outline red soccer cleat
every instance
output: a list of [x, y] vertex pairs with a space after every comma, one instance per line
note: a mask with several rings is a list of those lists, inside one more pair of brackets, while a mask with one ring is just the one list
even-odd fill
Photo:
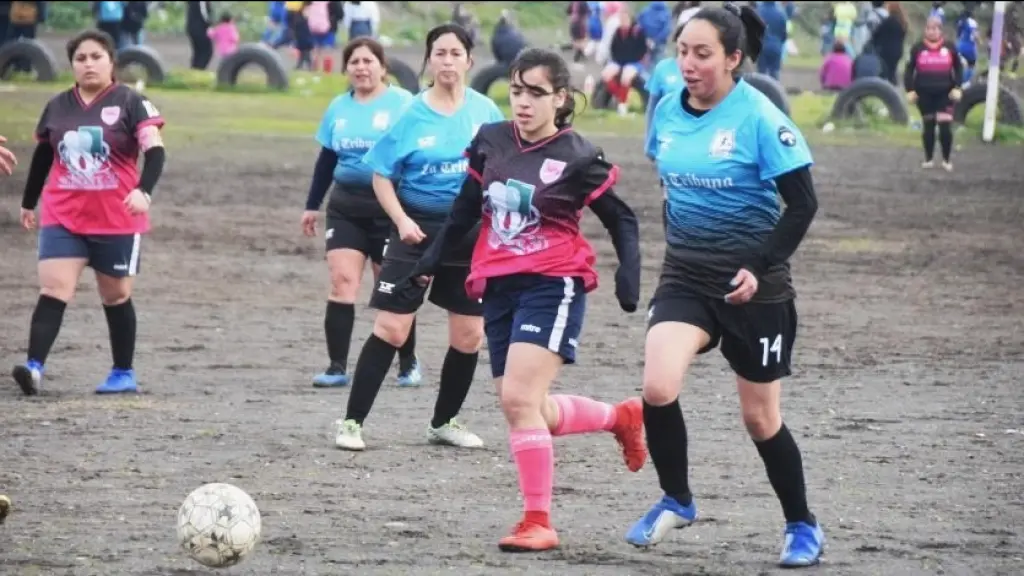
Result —
[[643, 407], [641, 398], [631, 398], [621, 402], [615, 406], [617, 420], [615, 425], [611, 430], [622, 449], [624, 462], [631, 472], [637, 472], [644, 466], [647, 456], [647, 449], [643, 433]]
[[525, 519], [515, 526], [510, 534], [499, 541], [499, 549], [506, 552], [536, 552], [545, 551], [557, 548], [559, 544], [558, 536], [553, 528], [531, 520]]

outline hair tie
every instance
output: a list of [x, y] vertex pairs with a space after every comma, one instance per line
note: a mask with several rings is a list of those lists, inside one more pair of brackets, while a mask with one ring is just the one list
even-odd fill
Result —
[[737, 17], [741, 17], [741, 7], [734, 2], [723, 2], [723, 8]]

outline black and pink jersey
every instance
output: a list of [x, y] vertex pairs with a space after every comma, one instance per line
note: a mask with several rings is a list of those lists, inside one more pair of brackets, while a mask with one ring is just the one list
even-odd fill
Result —
[[904, 83], [906, 90], [924, 94], [937, 93], [947, 93], [962, 84], [963, 71], [960, 56], [953, 42], [945, 41], [933, 44], [923, 40], [912, 47], [904, 72]]
[[42, 196], [40, 222], [42, 226], [59, 225], [76, 234], [132, 234], [149, 232], [148, 213], [131, 215], [124, 205], [124, 199], [138, 184], [139, 131], [148, 126], [163, 127], [163, 117], [150, 101], [130, 88], [119, 84], [113, 84], [87, 104], [83, 102], [76, 86], [53, 97], [46, 105], [36, 128], [36, 139], [51, 143], [54, 150], [54, 158]]
[[483, 125], [467, 150], [470, 177], [479, 182], [484, 193], [481, 231], [474, 249], [466, 287], [468, 295], [478, 298], [483, 294], [487, 279], [518, 274], [537, 274], [546, 276], [582, 278], [585, 291], [589, 292], [597, 287], [594, 250], [580, 232], [581, 210], [610, 189], [618, 178], [618, 168], [604, 160], [600, 150], [569, 127], [538, 143], [523, 142], [513, 123], [507, 121]]

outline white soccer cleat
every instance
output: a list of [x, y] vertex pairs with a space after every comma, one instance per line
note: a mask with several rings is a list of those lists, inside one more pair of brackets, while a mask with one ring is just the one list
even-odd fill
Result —
[[353, 420], [340, 420], [336, 423], [337, 431], [335, 441], [336, 446], [342, 450], [355, 451], [361, 451], [365, 450], [365, 443], [361, 436], [361, 425]]
[[469, 431], [463, 426], [452, 419], [447, 423], [438, 428], [428, 428], [428, 442], [432, 444], [468, 448], [478, 448], [483, 447], [484, 443], [478, 436]]
[[947, 162], [945, 160], [942, 164], [942, 168], [947, 172], [952, 172], [953, 170], [953, 166], [951, 162]]

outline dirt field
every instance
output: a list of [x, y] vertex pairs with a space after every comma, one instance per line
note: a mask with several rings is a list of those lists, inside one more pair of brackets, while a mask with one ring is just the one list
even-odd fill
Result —
[[[309, 378], [326, 364], [321, 319], [327, 284], [321, 241], [303, 239], [297, 224], [315, 150], [310, 139], [236, 138], [173, 148], [154, 211], [155, 230], [145, 244], [135, 300], [140, 319], [137, 367], [144, 393], [134, 398], [97, 398], [91, 392], [110, 366], [106, 327], [91, 277], [84, 278], [49, 363], [44, 395], [26, 400], [12, 383], [2, 388], [0, 490], [12, 496], [15, 511], [0, 531], [0, 574], [19, 575], [207, 575], [175, 547], [176, 507], [202, 482], [227, 481], [249, 491], [263, 512], [263, 541], [249, 560], [230, 573], [251, 575], [414, 574], [548, 574], [557, 575], [772, 574], [781, 541], [781, 514], [753, 445], [742, 431], [731, 376], [716, 351], [697, 365], [683, 400], [692, 438], [692, 481], [705, 519], [650, 552], [636, 551], [622, 540], [625, 531], [659, 495], [652, 465], [635, 475], [624, 471], [610, 436], [559, 438], [554, 519], [564, 541], [561, 550], [541, 557], [500, 554], [495, 544], [521, 512], [505, 431], [483, 358], [463, 419], [488, 442], [481, 452], [428, 447], [424, 440], [444, 350], [444, 318], [430, 306], [421, 315], [419, 343], [430, 385], [418, 390], [397, 389], [390, 377], [364, 431], [370, 450], [355, 455], [334, 449], [331, 423], [343, 414], [347, 390], [314, 391]], [[918, 151], [880, 148], [815, 148], [821, 211], [794, 264], [801, 318], [793, 378], [785, 382], [785, 416], [804, 453], [812, 506], [828, 533], [826, 565], [811, 574], [1020, 574], [1024, 569], [1024, 406], [1019, 379], [1024, 370], [1023, 171], [1020, 148], [966, 148], [953, 174], [920, 171]], [[599, 250], [604, 283], [591, 299], [578, 366], [565, 370], [558, 389], [616, 402], [640, 385], [644, 316], [619, 312], [610, 287], [615, 255], [596, 217], [585, 226]], [[34, 236], [14, 228], [22, 176], [1, 181], [0, 360], [6, 366], [22, 360], [36, 288]], [[610, 157], [625, 169], [620, 191], [645, 219], [644, 298], [655, 288], [662, 246], [656, 181], [635, 140], [600, 138]], [[350, 368], [373, 319], [370, 310], [360, 308]], [[27, 167], [30, 148], [16, 147]]]

